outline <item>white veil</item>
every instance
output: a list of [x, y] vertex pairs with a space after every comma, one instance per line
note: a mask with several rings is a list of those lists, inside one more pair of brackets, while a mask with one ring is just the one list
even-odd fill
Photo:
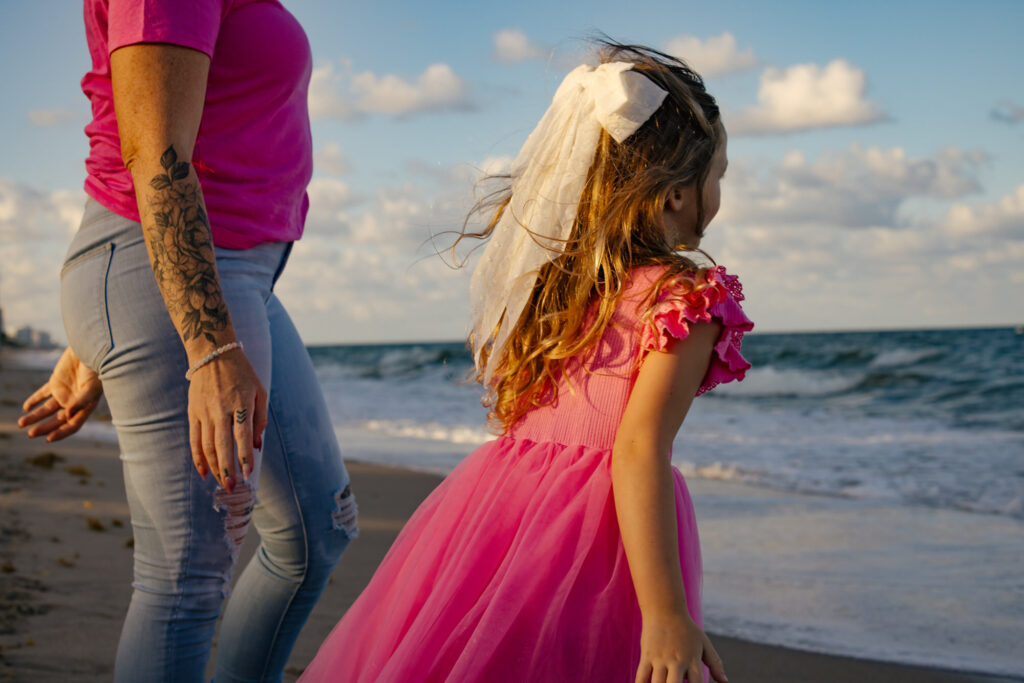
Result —
[[[472, 341], [476, 366], [484, 371], [484, 384], [490, 383], [501, 353], [532, 292], [540, 268], [561, 254], [571, 233], [584, 186], [603, 127], [619, 144], [635, 132], [659, 107], [668, 93], [625, 62], [612, 62], [596, 67], [581, 65], [568, 74], [556, 92], [550, 106], [511, 166], [511, 197], [474, 272], [471, 283]], [[482, 351], [493, 338], [486, 367], [481, 369]]]

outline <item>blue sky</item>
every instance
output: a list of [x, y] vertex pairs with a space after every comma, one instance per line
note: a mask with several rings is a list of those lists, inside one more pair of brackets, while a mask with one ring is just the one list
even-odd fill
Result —
[[[459, 225], [478, 168], [498, 168], [516, 153], [570, 66], [586, 56], [586, 37], [602, 31], [618, 39], [678, 52], [704, 70], [710, 90], [723, 105], [731, 162], [721, 212], [704, 246], [745, 281], [750, 314], [765, 331], [1010, 324], [1024, 323], [1024, 79], [1024, 52], [1017, 34], [1024, 21], [1024, 5], [1018, 2], [705, 3], [649, 2], [639, 12], [611, 2], [428, 3], [285, 0], [309, 35], [316, 67], [311, 96], [317, 164], [309, 224], [278, 290], [309, 342], [457, 339], [466, 332], [468, 273], [448, 270], [421, 245], [431, 234]], [[78, 3], [4, 2], [0, 7], [8, 95], [0, 105], [6, 152], [0, 156], [0, 300], [8, 327], [30, 324], [60, 333], [56, 274], [80, 204], [88, 105], [78, 86], [88, 63]]]

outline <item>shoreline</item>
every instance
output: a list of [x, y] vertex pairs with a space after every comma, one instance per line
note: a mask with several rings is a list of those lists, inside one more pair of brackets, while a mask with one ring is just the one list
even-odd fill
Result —
[[[131, 567], [130, 530], [117, 451], [114, 444], [80, 435], [54, 445], [25, 438], [15, 426], [22, 398], [46, 378], [45, 371], [12, 367], [12, 354], [6, 352], [0, 366], [0, 519], [0, 678], [31, 680], [110, 680], [121, 622], [130, 596]], [[363, 588], [409, 515], [442, 477], [404, 468], [349, 460], [349, 467], [360, 508], [360, 537], [350, 545], [295, 646], [284, 679], [294, 681], [343, 612]], [[731, 638], [714, 633], [713, 628], [708, 632], [724, 661], [731, 681], [834, 681], [995, 683], [1024, 680], [1020, 678], [903, 664], [807, 651]], [[239, 563], [246, 561], [256, 547], [255, 534], [249, 534]]]

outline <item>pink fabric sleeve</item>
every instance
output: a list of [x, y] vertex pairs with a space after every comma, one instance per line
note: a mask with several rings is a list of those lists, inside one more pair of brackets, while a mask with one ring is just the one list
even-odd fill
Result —
[[151, 42], [167, 43], [190, 48], [203, 52], [212, 58], [222, 19], [230, 0], [110, 0], [108, 14], [108, 54], [121, 47], [138, 43]]
[[709, 322], [716, 317], [723, 325], [721, 335], [715, 344], [709, 369], [697, 393], [699, 395], [722, 383], [743, 379], [751, 365], [741, 354], [742, 335], [753, 328], [753, 323], [744, 313], [739, 303], [744, 298], [738, 277], [727, 274], [724, 267], [718, 266], [706, 271], [706, 285], [694, 291], [691, 282], [670, 283], [659, 292], [655, 302], [642, 319], [643, 327], [640, 340], [641, 356], [652, 350], [667, 351], [673, 340], [687, 338], [690, 323]]

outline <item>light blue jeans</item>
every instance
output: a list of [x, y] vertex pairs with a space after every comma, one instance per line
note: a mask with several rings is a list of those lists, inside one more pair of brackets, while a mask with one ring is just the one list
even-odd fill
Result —
[[210, 475], [204, 483], [195, 470], [190, 455], [187, 409], [186, 355], [155, 283], [139, 224], [114, 214], [90, 198], [61, 274], [62, 312], [69, 343], [82, 361], [100, 374], [118, 436], [134, 535], [134, 590], [118, 648], [115, 672], [116, 681], [202, 681], [222, 603], [228, 595], [233, 567], [250, 518], [261, 538], [259, 550], [240, 576], [226, 608], [219, 638], [215, 681], [279, 681], [294, 642], [346, 545], [356, 534], [356, 508], [329, 416], [307, 351], [272, 288], [287, 257], [287, 244], [270, 244], [244, 250], [216, 249], [219, 279], [238, 338], [269, 395], [268, 425], [252, 482], [228, 495]]

